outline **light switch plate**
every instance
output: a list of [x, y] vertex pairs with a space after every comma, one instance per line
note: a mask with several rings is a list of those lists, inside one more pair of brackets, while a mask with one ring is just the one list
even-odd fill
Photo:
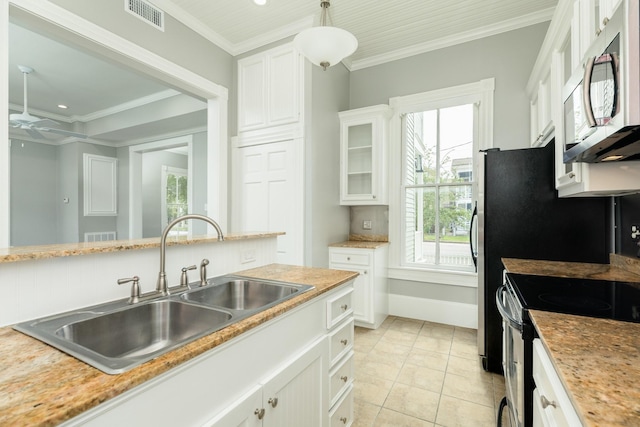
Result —
[[363, 229], [367, 230], [371, 230], [372, 228], [372, 221], [370, 220], [364, 220], [363, 223]]

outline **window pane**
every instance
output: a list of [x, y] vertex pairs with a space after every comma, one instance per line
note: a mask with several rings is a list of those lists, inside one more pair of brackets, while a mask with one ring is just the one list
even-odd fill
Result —
[[472, 180], [470, 176], [472, 170], [473, 146], [473, 104], [459, 106], [446, 108], [440, 110], [440, 183], [468, 182]]
[[440, 239], [439, 264], [445, 266], [464, 267], [473, 265], [469, 244], [469, 229], [472, 211], [472, 189], [470, 185], [465, 186], [445, 187], [441, 188], [439, 194], [439, 211]]

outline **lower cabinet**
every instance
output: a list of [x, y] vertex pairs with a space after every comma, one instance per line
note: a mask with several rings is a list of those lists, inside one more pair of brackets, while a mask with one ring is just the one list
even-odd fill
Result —
[[374, 329], [378, 327], [388, 315], [388, 291], [387, 268], [388, 246], [384, 245], [374, 249], [366, 248], [329, 247], [329, 268], [358, 272], [359, 276], [355, 279], [353, 302], [355, 325]]
[[323, 371], [323, 355], [326, 348], [326, 339], [322, 338], [307, 351], [260, 384], [253, 388], [224, 411], [205, 424], [206, 427], [293, 426], [300, 426], [319, 427], [323, 425], [322, 399]]
[[556, 372], [548, 354], [545, 349], [540, 339], [534, 339], [533, 348], [533, 375], [535, 384], [535, 388], [533, 394], [533, 427], [543, 427], [555, 426], [562, 427], [576, 427], [583, 426]]
[[127, 425], [232, 427], [239, 426], [286, 427], [292, 426], [325, 427], [331, 425], [350, 426], [353, 421], [353, 309], [352, 304], [353, 280], [240, 335], [233, 339], [66, 422], [65, 426], [104, 426]]

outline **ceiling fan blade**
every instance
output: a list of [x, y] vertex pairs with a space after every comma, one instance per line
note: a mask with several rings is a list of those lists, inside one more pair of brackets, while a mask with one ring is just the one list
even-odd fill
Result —
[[23, 127], [23, 131], [24, 130], [33, 138], [40, 139], [44, 138], [44, 137], [41, 133], [36, 130], [29, 127]]
[[59, 122], [46, 118], [42, 118], [29, 123], [33, 126], [40, 127], [46, 127], [55, 126], [59, 125]]
[[54, 133], [66, 136], [78, 137], [79, 138], [86, 139], [88, 136], [84, 134], [68, 131], [59, 129], [43, 127], [39, 127], [35, 129], [42, 131]]

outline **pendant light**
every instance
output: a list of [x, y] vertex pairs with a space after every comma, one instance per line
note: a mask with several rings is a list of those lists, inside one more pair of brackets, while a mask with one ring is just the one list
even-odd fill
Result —
[[329, 67], [335, 65], [347, 57], [354, 53], [358, 46], [358, 42], [355, 36], [349, 32], [340, 28], [329, 26], [326, 23], [328, 11], [330, 4], [330, 0], [321, 0], [320, 5], [322, 9], [320, 22], [320, 26], [306, 29], [297, 34], [294, 40], [295, 47], [308, 59], [314, 64], [320, 66], [325, 70]]

